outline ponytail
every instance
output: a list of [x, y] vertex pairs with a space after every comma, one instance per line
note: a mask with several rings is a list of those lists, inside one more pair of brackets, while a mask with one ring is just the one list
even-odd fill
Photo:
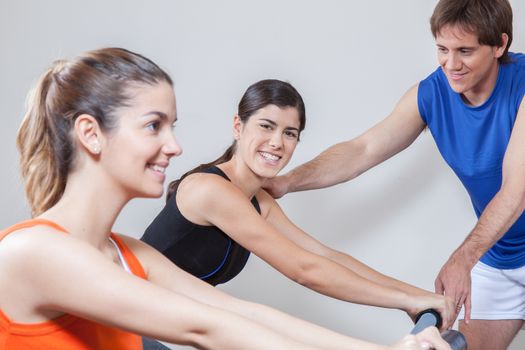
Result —
[[52, 87], [54, 73], [61, 68], [63, 62], [56, 62], [54, 66], [46, 71], [29, 94], [26, 102], [27, 106], [27, 111], [18, 132], [16, 142], [20, 157], [21, 172], [27, 197], [30, 205], [32, 216], [37, 216], [55, 204], [62, 195], [65, 187], [66, 175], [60, 173], [52, 134], [53, 127], [50, 121], [49, 110], [46, 102], [49, 91]]
[[171, 182], [168, 187], [167, 195], [166, 200], [169, 200], [174, 193], [176, 193], [178, 187], [181, 181], [188, 176], [192, 174], [197, 173], [203, 170], [211, 167], [216, 165], [224, 163], [232, 159], [234, 152], [235, 152], [236, 142], [234, 141], [231, 146], [227, 148], [223, 155], [218, 158], [210, 163], [202, 164], [191, 170], [187, 172], [178, 179]]

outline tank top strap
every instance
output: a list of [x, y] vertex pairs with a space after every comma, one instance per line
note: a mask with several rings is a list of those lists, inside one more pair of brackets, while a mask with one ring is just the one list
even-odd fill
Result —
[[54, 222], [46, 219], [37, 218], [35, 219], [31, 219], [20, 222], [11, 226], [4, 230], [0, 231], [0, 241], [4, 238], [9, 234], [19, 230], [35, 226], [41, 225], [51, 227], [68, 235], [68, 231], [66, 229]]
[[229, 181], [231, 181], [227, 175], [218, 167], [214, 165], [215, 166], [211, 166], [208, 168], [203, 169], [199, 172], [213, 174], [220, 176]]
[[119, 235], [111, 232], [111, 238], [116, 245], [118, 249], [125, 261], [131, 272], [132, 273], [140, 278], [147, 279], [147, 276], [139, 260], [133, 253], [129, 247], [127, 246]]
[[[204, 173], [215, 174], [222, 177], [227, 180], [231, 182], [231, 181], [227, 175], [218, 167], [214, 165], [208, 168], [201, 170], [200, 172]], [[260, 206], [256, 198], [256, 196], [253, 196], [250, 201], [255, 208], [258, 213], [261, 214], [261, 211]]]

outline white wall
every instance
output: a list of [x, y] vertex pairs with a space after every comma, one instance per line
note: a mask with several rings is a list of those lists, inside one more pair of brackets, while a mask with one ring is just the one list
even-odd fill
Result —
[[[18, 170], [15, 135], [21, 119], [26, 92], [51, 61], [103, 46], [121, 46], [144, 54], [163, 66], [175, 79], [180, 121], [176, 131], [185, 153], [173, 162], [167, 175], [172, 179], [197, 163], [212, 160], [231, 142], [230, 125], [239, 98], [248, 85], [262, 78], [277, 78], [290, 81], [303, 94], [307, 107], [307, 129], [288, 169], [311, 158], [330, 145], [357, 135], [384, 117], [408, 88], [436, 68], [435, 49], [428, 23], [435, 0], [361, 1], [330, 0], [320, 1], [280, 0], [253, 1], [241, 0], [206, 1], [202, 0], [107, 1], [45, 0], [0, 0], [0, 105], [2, 149], [0, 159], [3, 169], [0, 176], [0, 228], [28, 217]], [[329, 245], [351, 254], [383, 272], [431, 290], [441, 265], [474, 225], [475, 218], [465, 191], [439, 156], [429, 133], [425, 133], [408, 150], [350, 183], [323, 190], [291, 194], [280, 201], [291, 218], [308, 232]], [[347, 304], [314, 293], [288, 281], [256, 258], [252, 258], [243, 274], [222, 288], [234, 295], [264, 303], [349, 335], [384, 343], [392, 343], [410, 330], [412, 324], [402, 312]], [[163, 199], [141, 200], [130, 203], [121, 216], [114, 230], [139, 236], [163, 204]], [[514, 51], [525, 51], [525, 1], [511, 0], [515, 16]], [[521, 334], [511, 349], [524, 349], [525, 336]]]

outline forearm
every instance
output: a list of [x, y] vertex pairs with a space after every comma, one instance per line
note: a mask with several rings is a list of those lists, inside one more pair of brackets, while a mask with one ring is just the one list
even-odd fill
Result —
[[336, 251], [331, 251], [328, 257], [343, 266], [344, 266], [353, 271], [362, 277], [380, 285], [391, 288], [395, 288], [411, 295], [422, 295], [427, 294], [430, 292], [417, 287], [391, 277], [383, 274], [354, 258], [344, 253]]
[[413, 303], [412, 297], [406, 293], [398, 289], [381, 285], [361, 276], [352, 270], [347, 268], [324, 257], [314, 256], [307, 261], [300, 262], [300, 270], [296, 273], [289, 276], [298, 283], [327, 296], [354, 303], [389, 308], [394, 308], [408, 311], [411, 307]]
[[457, 250], [452, 254], [451, 259], [456, 259], [461, 261], [471, 269], [479, 260], [508, 230], [522, 213], [525, 208], [524, 196], [521, 192], [514, 189], [502, 187], [502, 188], [487, 205], [474, 228]]
[[[131, 327], [124, 328], [143, 335], [172, 343], [191, 346], [201, 349], [237, 349], [241, 350], [252, 349], [264, 350], [269, 349], [281, 349], [314, 350], [319, 348], [290, 338], [278, 330], [273, 330], [237, 313], [228, 310], [197, 302], [191, 299], [166, 291], [170, 296], [163, 298], [167, 303], [152, 302], [149, 310], [144, 312], [119, 315], [121, 317], [127, 319], [126, 323], [131, 323]], [[155, 318], [156, 322], [146, 322], [146, 320]]]
[[363, 161], [365, 160], [364, 154], [366, 149], [363, 144], [356, 140], [353, 140], [337, 144], [327, 149], [310, 161], [296, 168], [284, 175], [289, 185], [289, 192], [293, 192], [328, 187], [354, 178], [366, 170], [366, 166]]
[[237, 311], [246, 317], [250, 318], [259, 323], [301, 343], [307, 344], [327, 350], [339, 350], [343, 349], [354, 350], [385, 350], [384, 346], [370, 343], [346, 336], [289, 315], [263, 305], [246, 302], [242, 302], [239, 306]]

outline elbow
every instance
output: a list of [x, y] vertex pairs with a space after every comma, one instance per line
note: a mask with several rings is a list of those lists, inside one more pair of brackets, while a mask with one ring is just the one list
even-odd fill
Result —
[[325, 279], [323, 277], [323, 271], [320, 265], [317, 261], [306, 261], [298, 264], [296, 271], [293, 272], [292, 276], [290, 276], [293, 281], [303, 286], [312, 290], [319, 291], [324, 290]]
[[521, 214], [525, 209], [525, 185], [508, 182], [504, 181], [500, 191], [510, 206], [516, 208], [516, 212]]
[[216, 329], [218, 324], [221, 322], [217, 320], [215, 325], [206, 322], [202, 322], [202, 323], [193, 327], [189, 327], [180, 334], [179, 339], [176, 343], [187, 346], [197, 349], [210, 349], [214, 348], [214, 345], [218, 343], [222, 343], [222, 335]]
[[203, 330], [199, 330], [195, 329], [195, 330], [188, 331], [182, 336], [183, 340], [179, 344], [192, 347], [198, 349], [205, 349], [210, 342], [210, 336], [207, 331]]

